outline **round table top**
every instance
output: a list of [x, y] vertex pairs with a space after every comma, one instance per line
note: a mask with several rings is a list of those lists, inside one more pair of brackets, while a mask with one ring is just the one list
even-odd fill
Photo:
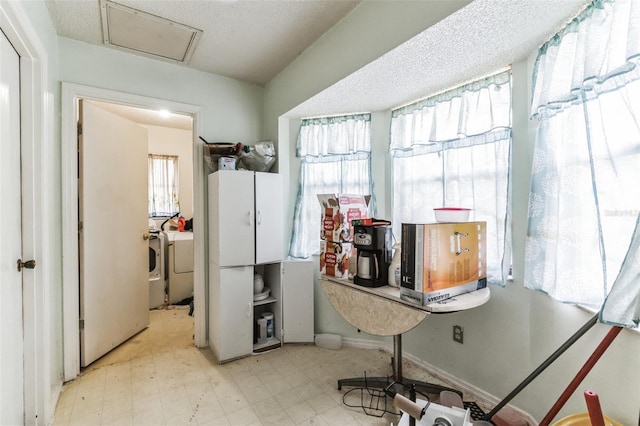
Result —
[[486, 288], [456, 296], [448, 299], [425, 306], [419, 306], [399, 298], [399, 288], [387, 286], [375, 288], [370, 288], [356, 285], [348, 280], [338, 279], [328, 276], [321, 276], [320, 284], [328, 299], [332, 305], [341, 316], [354, 327], [372, 335], [389, 336], [402, 334], [414, 328], [419, 324], [431, 313], [446, 313], [464, 310], [479, 306], [487, 302], [490, 296], [490, 290]]

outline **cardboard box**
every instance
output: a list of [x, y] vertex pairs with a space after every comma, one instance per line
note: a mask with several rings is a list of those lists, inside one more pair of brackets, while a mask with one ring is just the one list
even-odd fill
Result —
[[351, 262], [355, 263], [355, 250], [352, 243], [344, 242], [343, 243], [327, 241], [321, 241], [320, 268], [321, 273], [339, 278], [347, 279], [347, 278], [351, 277], [350, 270]]
[[402, 224], [401, 275], [401, 285], [400, 298], [421, 305], [426, 305], [468, 292], [486, 287], [486, 222], [461, 222], [459, 223]]
[[321, 243], [320, 268], [321, 273], [340, 278], [351, 278], [355, 272], [355, 264], [356, 250], [353, 246], [353, 227], [350, 220], [370, 217], [368, 211], [369, 195], [342, 194], [317, 194], [318, 199], [321, 205], [321, 227], [320, 231]]
[[370, 200], [370, 195], [338, 194], [318, 194], [317, 196], [321, 206], [321, 240], [337, 242], [349, 242], [353, 241], [353, 228], [351, 221], [355, 219], [368, 218], [368, 204]]

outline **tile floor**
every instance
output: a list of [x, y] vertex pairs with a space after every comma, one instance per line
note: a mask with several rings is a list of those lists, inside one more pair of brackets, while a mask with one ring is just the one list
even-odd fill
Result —
[[[400, 417], [388, 413], [381, 417], [367, 416], [361, 408], [351, 408], [343, 404], [343, 394], [351, 388], [337, 389], [337, 378], [362, 376], [366, 365], [366, 374], [384, 376], [391, 374], [390, 354], [382, 351], [344, 347], [339, 350], [322, 349], [312, 345], [288, 345], [270, 352], [219, 365], [210, 350], [193, 346], [193, 318], [189, 316], [186, 307], [169, 307], [174, 309], [152, 310], [149, 327], [84, 370], [76, 380], [65, 384], [56, 410], [53, 425], [306, 425], [396, 425]], [[432, 381], [425, 372], [411, 365], [403, 366], [405, 377]], [[350, 405], [360, 405], [359, 389], [346, 396]], [[388, 409], [395, 411], [387, 398]]]

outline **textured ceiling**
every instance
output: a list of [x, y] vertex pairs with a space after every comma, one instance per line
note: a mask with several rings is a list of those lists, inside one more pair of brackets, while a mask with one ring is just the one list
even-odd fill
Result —
[[[291, 117], [304, 117], [368, 111], [382, 111], [396, 107], [485, 75], [522, 59], [535, 50], [579, 11], [590, 0], [475, 0], [426, 30], [286, 113]], [[263, 85], [268, 82], [356, 6], [361, 1], [333, 0], [118, 0], [121, 4], [204, 30], [188, 67]], [[45, 0], [58, 35], [102, 46], [102, 37], [99, 0]], [[420, 1], [447, 1], [443, 0], [415, 0]]]
[[[361, 0], [270, 0], [266, 1], [242, 0], [116, 0], [117, 3], [202, 30], [202, 36], [189, 63], [189, 67], [241, 80], [264, 85], [301, 53], [354, 8]], [[98, 45], [103, 45], [99, 0], [45, 0], [58, 35]]]
[[371, 111], [382, 111], [403, 105], [497, 71], [523, 59], [538, 48], [579, 12], [589, 0], [476, 0], [413, 38], [293, 109], [287, 115], [291, 117], [307, 117]]

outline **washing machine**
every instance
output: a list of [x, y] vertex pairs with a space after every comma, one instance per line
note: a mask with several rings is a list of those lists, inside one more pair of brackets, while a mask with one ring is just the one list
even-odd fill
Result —
[[151, 232], [149, 240], [149, 308], [154, 309], [166, 303], [166, 289], [165, 266], [165, 251], [166, 253], [165, 236], [163, 233], [155, 233]]

